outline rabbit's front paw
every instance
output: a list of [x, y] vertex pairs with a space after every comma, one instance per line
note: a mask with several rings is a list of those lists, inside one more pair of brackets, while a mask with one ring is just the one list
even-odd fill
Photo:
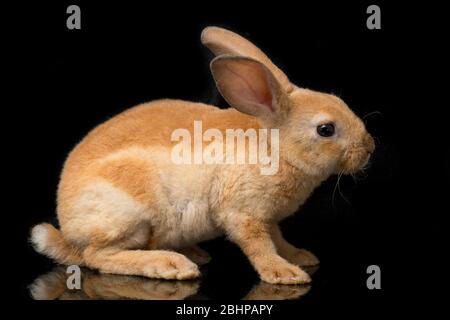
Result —
[[319, 261], [317, 257], [312, 253], [304, 249], [299, 249], [289, 255], [288, 260], [293, 263], [297, 265], [302, 267], [315, 266], [319, 264]]
[[311, 282], [311, 279], [309, 275], [298, 267], [285, 261], [286, 260], [279, 258], [281, 259], [275, 259], [269, 262], [259, 270], [259, 272], [261, 279], [269, 283], [276, 284], [302, 284]]

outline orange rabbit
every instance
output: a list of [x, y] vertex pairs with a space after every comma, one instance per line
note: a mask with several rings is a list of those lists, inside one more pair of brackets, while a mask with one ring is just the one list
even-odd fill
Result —
[[[57, 211], [61, 231], [48, 224], [39, 224], [32, 229], [31, 240], [36, 250], [60, 263], [85, 265], [103, 272], [168, 279], [191, 279], [201, 276], [197, 265], [209, 261], [209, 255], [195, 244], [225, 234], [242, 249], [262, 279], [270, 283], [294, 284], [311, 282], [310, 276], [300, 267], [318, 264], [318, 259], [310, 252], [294, 247], [283, 239], [278, 223], [298, 209], [318, 185], [333, 174], [357, 172], [365, 165], [374, 149], [374, 143], [361, 120], [336, 96], [297, 87], [257, 47], [235, 33], [216, 27], [208, 27], [202, 33], [202, 41], [217, 57], [211, 62], [211, 70], [219, 91], [233, 108], [223, 110], [211, 105], [177, 100], [158, 100], [131, 108], [95, 128], [71, 152], [64, 166], [58, 190]], [[261, 164], [175, 164], [171, 156], [174, 144], [170, 134], [180, 127], [192, 131], [194, 121], [201, 121], [204, 129], [213, 128], [223, 132], [229, 129], [279, 129], [279, 166], [276, 174], [264, 175], [259, 171]]]

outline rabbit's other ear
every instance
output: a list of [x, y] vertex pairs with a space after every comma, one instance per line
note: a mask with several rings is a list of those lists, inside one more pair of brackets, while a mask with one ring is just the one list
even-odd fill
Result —
[[282, 89], [278, 81], [267, 67], [259, 61], [247, 57], [223, 55], [214, 59], [211, 63], [211, 70], [218, 89], [227, 102], [233, 107], [243, 113], [248, 114], [273, 122], [281, 119], [287, 110], [288, 106], [286, 93]]
[[276, 66], [273, 63], [259, 48], [246, 39], [237, 34], [225, 29], [217, 27], [206, 27], [201, 34], [201, 42], [213, 52], [217, 56], [225, 54], [230, 55], [250, 57], [264, 64], [272, 73], [286, 93], [290, 93], [294, 89], [287, 76]]

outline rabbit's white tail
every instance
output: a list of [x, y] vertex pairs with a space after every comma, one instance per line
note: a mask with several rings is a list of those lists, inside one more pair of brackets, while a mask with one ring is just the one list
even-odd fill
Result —
[[67, 242], [64, 238], [61, 232], [52, 225], [47, 223], [43, 223], [37, 225], [32, 228], [30, 240], [35, 250], [40, 253], [55, 260], [57, 262], [61, 264], [71, 265], [72, 264], [83, 265], [83, 259], [81, 254], [78, 249]]

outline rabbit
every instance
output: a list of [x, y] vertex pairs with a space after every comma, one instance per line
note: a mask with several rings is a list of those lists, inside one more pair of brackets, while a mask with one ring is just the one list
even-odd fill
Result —
[[[263, 281], [274, 284], [307, 284], [312, 280], [303, 267], [316, 265], [320, 262], [315, 255], [306, 250], [296, 248], [284, 239], [279, 227], [279, 222], [296, 212], [305, 202], [315, 188], [331, 175], [356, 173], [367, 164], [376, 144], [363, 123], [339, 97], [299, 87], [291, 83], [286, 75], [256, 46], [236, 33], [217, 27], [206, 27], [201, 33], [201, 42], [216, 55], [209, 66], [219, 92], [232, 108], [224, 109], [201, 103], [165, 99], [142, 104], [127, 110], [95, 128], [72, 150], [64, 164], [57, 192], [57, 213], [60, 231], [50, 224], [38, 224], [32, 228], [30, 240], [36, 251], [62, 264], [77, 264], [108, 273], [180, 280], [200, 277], [199, 265], [208, 262], [210, 258], [197, 244], [223, 235], [239, 246]], [[260, 173], [261, 164], [175, 164], [170, 156], [174, 145], [170, 134], [179, 127], [192, 132], [193, 121], [202, 121], [203, 129], [214, 128], [224, 133], [227, 128], [252, 129], [277, 129], [279, 133], [279, 166], [276, 174], [266, 175]]]

